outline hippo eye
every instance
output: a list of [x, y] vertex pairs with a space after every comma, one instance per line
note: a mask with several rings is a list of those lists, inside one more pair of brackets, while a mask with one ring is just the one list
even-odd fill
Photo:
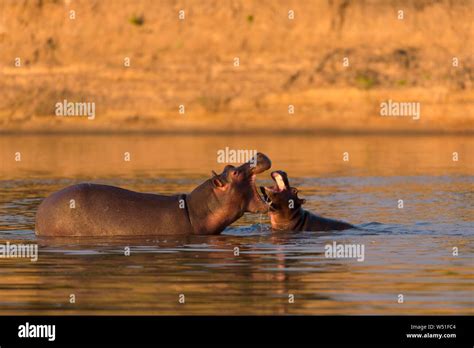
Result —
[[295, 194], [297, 194], [299, 192], [298, 189], [294, 188], [292, 188], [292, 192]]

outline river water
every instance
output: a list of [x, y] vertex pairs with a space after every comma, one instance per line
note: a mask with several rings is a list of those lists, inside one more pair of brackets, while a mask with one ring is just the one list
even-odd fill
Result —
[[[0, 258], [0, 314], [338, 314], [474, 314], [473, 204], [474, 170], [474, 139], [466, 137], [332, 136], [239, 136], [145, 135], [89, 136], [67, 135], [17, 136], [9, 135], [0, 137], [0, 244], [37, 244], [39, 248], [38, 260]], [[68, 185], [85, 181], [110, 184], [138, 191], [168, 194], [188, 192], [210, 176], [211, 170], [221, 171], [223, 165], [216, 163], [216, 152], [227, 147], [237, 149], [256, 149], [268, 155], [273, 161], [273, 169], [284, 169], [307, 202], [305, 208], [322, 215], [348, 221], [360, 228], [337, 232], [271, 233], [266, 215], [247, 214], [219, 236], [162, 237], [127, 239], [74, 238], [60, 239], [37, 238], [34, 233], [35, 213], [40, 201], [49, 194]], [[364, 245], [364, 261], [351, 258], [326, 258], [324, 246], [335, 243]], [[267, 185], [271, 183], [268, 171], [259, 175], [257, 182]], [[124, 161], [124, 152], [130, 153], [131, 161]], [[180, 295], [184, 295], [184, 303], [179, 303]], [[453, 152], [457, 153], [457, 161], [453, 161]]]

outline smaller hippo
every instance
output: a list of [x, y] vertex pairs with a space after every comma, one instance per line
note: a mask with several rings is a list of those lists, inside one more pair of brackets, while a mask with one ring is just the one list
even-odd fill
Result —
[[259, 187], [262, 193], [269, 206], [269, 214], [273, 231], [317, 231], [340, 230], [355, 228], [354, 226], [346, 222], [330, 219], [316, 215], [302, 208], [302, 206], [307, 200], [301, 199], [297, 196], [298, 190], [290, 186], [287, 174], [282, 171], [275, 171], [271, 173], [271, 178], [275, 181], [276, 185], [272, 187]]

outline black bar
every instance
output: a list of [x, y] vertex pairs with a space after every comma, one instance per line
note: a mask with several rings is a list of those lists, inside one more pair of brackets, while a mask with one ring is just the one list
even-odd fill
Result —
[[[182, 344], [195, 346], [199, 344], [220, 346], [232, 344], [244, 345], [248, 344], [297, 346], [318, 344], [335, 345], [397, 345], [405, 344], [417, 346], [472, 346], [473, 338], [473, 316], [284, 316], [238, 316], [234, 317], [222, 316], [207, 317], [191, 316], [48, 316], [41, 317], [33, 316], [1, 316], [0, 321], [0, 348], [19, 346], [50, 346], [71, 344], [80, 345], [124, 345], [137, 346], [145, 344], [174, 345]], [[27, 323], [37, 325], [55, 325], [55, 340], [50, 342], [47, 338], [19, 338], [19, 327]], [[419, 338], [408, 338], [406, 334], [456, 334], [455, 338], [449, 337], [435, 338], [431, 337]]]

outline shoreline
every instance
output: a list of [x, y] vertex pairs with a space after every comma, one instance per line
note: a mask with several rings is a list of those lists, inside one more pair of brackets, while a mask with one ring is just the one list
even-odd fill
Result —
[[168, 130], [156, 129], [146, 130], [142, 129], [132, 130], [125, 130], [121, 129], [113, 130], [100, 129], [88, 130], [69, 129], [57, 130], [45, 130], [33, 129], [23, 130], [19, 129], [3, 130], [0, 129], [0, 136], [63, 136], [67, 135], [80, 136], [134, 136], [138, 135], [145, 136], [163, 135], [170, 136], [219, 136], [230, 135], [228, 136], [249, 135], [284, 136], [292, 135], [295, 136], [310, 136], [312, 135], [342, 137], [348, 136], [353, 137], [384, 136], [398, 137], [443, 136], [470, 136], [474, 135], [474, 129], [466, 130], [428, 130], [428, 131], [408, 129], [392, 130], [377, 130], [377, 129], [361, 131], [362, 130], [340, 129], [280, 129], [276, 130], [262, 129], [232, 130], [206, 130], [200, 129]]

